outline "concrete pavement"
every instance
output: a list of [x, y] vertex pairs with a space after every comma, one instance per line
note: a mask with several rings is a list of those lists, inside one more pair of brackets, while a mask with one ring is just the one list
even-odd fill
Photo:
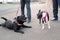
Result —
[[[28, 24], [27, 22], [25, 23], [26, 25], [31, 25], [32, 27], [31, 29], [23, 29], [24, 32], [25, 32], [25, 34], [21, 34], [21, 33], [16, 33], [14, 31], [3, 28], [2, 27], [0, 27], [0, 40], [60, 40], [60, 16], [59, 16], [59, 20], [55, 22], [50, 21], [51, 29], [49, 29], [47, 28], [47, 25], [45, 26], [45, 29], [43, 30], [41, 29], [41, 24], [39, 24], [36, 13], [37, 14], [39, 9], [46, 10], [46, 8], [50, 15], [50, 20], [52, 19], [53, 15], [52, 15], [52, 5], [51, 5], [47, 7], [46, 4], [39, 4], [39, 3], [31, 3], [31, 13], [32, 13], [32, 20], [31, 23]], [[7, 9], [5, 10], [6, 12], [3, 12], [3, 10], [2, 9], [0, 13], [3, 13], [1, 16], [3, 16], [11, 20], [16, 16], [16, 12], [18, 5], [15, 5], [15, 7], [14, 6], [11, 7], [10, 10], [8, 10]], [[4, 22], [3, 20], [0, 19], [0, 23]], [[21, 10], [19, 11], [18, 15], [20, 15], [21, 12]], [[25, 8], [25, 15], [26, 15], [26, 8]], [[5, 7], [9, 9], [8, 7]], [[4, 13], [6, 13], [5, 15]], [[16, 9], [14, 10], [14, 9]], [[9, 6], [10, 7], [10, 6]], [[4, 8], [4, 7], [3, 7]], [[9, 12], [8, 11], [9, 11]], [[60, 12], [59, 12], [60, 13]], [[59, 15], [60, 15], [60, 14]]]

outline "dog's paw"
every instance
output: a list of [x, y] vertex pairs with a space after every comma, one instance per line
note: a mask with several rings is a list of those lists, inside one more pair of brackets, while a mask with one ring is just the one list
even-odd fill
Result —
[[30, 26], [26, 27], [29, 28], [33, 28]]
[[22, 31], [16, 30], [18, 31], [13, 31], [15, 32], [24, 34], [24, 32]]
[[44, 29], [44, 27], [41, 28]]
[[28, 26], [28, 28], [33, 28], [30, 26]]
[[52, 27], [48, 26], [48, 30], [49, 29]]
[[24, 34], [24, 32], [22, 31], [20, 31], [18, 32]]

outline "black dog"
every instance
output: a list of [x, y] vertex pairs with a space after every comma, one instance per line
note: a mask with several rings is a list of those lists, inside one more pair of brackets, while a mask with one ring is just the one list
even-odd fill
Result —
[[7, 19], [3, 17], [0, 17], [5, 20], [5, 22], [1, 24], [0, 25], [1, 26], [2, 26], [9, 29], [14, 30], [16, 32], [24, 33], [24, 32], [20, 30], [23, 28], [31, 28], [31, 26], [28, 26], [24, 25], [24, 22], [26, 22], [26, 17], [21, 16], [17, 16], [19, 17], [13, 19], [16, 21], [12, 22], [12, 21]]

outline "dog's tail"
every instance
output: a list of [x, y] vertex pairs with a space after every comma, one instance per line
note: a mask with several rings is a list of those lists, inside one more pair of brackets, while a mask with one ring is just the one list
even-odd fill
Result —
[[0, 18], [5, 19], [3, 20], [7, 21], [7, 19], [3, 17]]

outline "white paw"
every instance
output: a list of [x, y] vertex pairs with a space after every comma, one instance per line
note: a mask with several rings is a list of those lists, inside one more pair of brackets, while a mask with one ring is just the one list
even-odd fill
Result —
[[52, 27], [48, 26], [48, 30], [49, 29]]
[[41, 28], [44, 29], [44, 27]]

